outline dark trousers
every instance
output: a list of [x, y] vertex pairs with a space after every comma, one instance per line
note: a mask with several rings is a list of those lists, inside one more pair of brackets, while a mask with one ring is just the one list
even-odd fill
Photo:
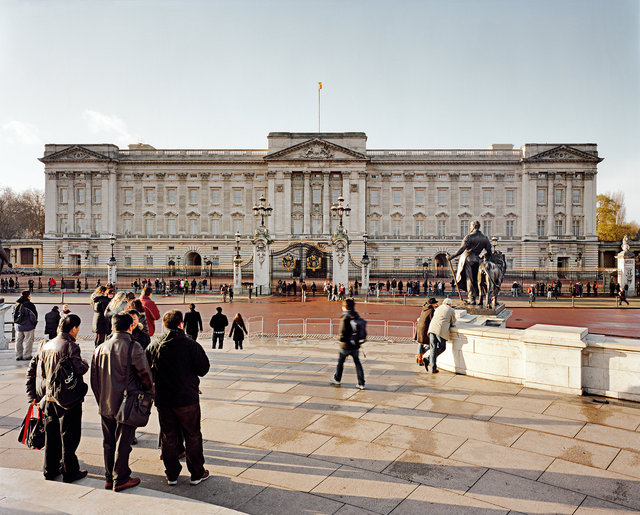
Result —
[[96, 333], [95, 340], [94, 338], [95, 347], [96, 347], [104, 342], [106, 338], [106, 334], [102, 333]]
[[356, 369], [358, 384], [364, 386], [365, 382], [364, 373], [361, 363], [359, 359], [359, 349], [341, 349], [339, 355], [338, 361], [334, 378], [338, 381], [341, 381], [345, 359], [350, 355], [352, 356]]
[[446, 350], [446, 340], [439, 336], [429, 332], [429, 346], [430, 344], [429, 360], [432, 368], [432, 372], [437, 370], [436, 360], [439, 355]]
[[62, 467], [63, 478], [72, 478], [79, 472], [79, 465], [76, 453], [81, 436], [82, 402], [70, 409], [65, 409], [53, 402], [47, 401], [44, 408], [45, 440], [45, 446], [43, 472], [46, 478], [55, 478]]
[[197, 341], [197, 339], [199, 332], [198, 330], [190, 330], [192, 331], [187, 331], [187, 335], [195, 341]]
[[104, 451], [105, 473], [105, 478], [107, 482], [113, 482], [117, 485], [124, 484], [129, 480], [131, 473], [128, 463], [131, 450], [131, 446], [135, 433], [136, 427], [118, 423], [114, 417], [110, 417], [102, 416], [103, 446]]
[[165, 466], [165, 474], [170, 481], [178, 478], [182, 467], [178, 459], [179, 451], [179, 445], [178, 441], [181, 429], [184, 436], [186, 451], [186, 462], [192, 480], [200, 479], [204, 473], [204, 460], [201, 427], [201, 417], [200, 404], [196, 403], [188, 406], [176, 407], [156, 406], [158, 413], [161, 435], [162, 458]]
[[235, 344], [235, 349], [237, 350], [241, 350], [243, 349], [242, 344], [243, 346], [243, 340], [234, 340]]
[[213, 347], [215, 350], [216, 346], [216, 342], [220, 342], [218, 344], [218, 349], [222, 349], [223, 347], [224, 335], [225, 337], [224, 332], [219, 333], [214, 331], [213, 336]]

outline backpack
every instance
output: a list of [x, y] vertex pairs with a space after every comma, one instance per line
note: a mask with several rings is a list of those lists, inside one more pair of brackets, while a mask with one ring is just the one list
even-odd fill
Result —
[[81, 377], [76, 374], [70, 355], [65, 355], [60, 360], [56, 366], [49, 384], [50, 388], [50, 394], [61, 407], [68, 409], [83, 401], [85, 395], [88, 391], [88, 387]]
[[365, 341], [367, 336], [366, 327], [367, 321], [359, 317], [350, 319], [350, 324], [352, 331], [350, 338], [350, 344], [358, 349]]
[[14, 311], [13, 318], [14, 323], [19, 325], [24, 323], [27, 319], [27, 314], [25, 311], [24, 305], [25, 304], [21, 303], [16, 306], [16, 307]]

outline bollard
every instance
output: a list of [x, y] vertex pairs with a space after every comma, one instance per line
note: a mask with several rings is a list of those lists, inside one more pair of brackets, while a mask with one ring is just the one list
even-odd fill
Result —
[[572, 294], [571, 302], [572, 300], [572, 308], [575, 307], [575, 298]]

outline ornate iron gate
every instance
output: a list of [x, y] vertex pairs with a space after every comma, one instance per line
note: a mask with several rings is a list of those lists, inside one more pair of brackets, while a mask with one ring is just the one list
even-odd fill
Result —
[[316, 244], [308, 242], [297, 242], [289, 245], [284, 248], [277, 250], [271, 252], [271, 278], [276, 280], [281, 279], [326, 279], [331, 277], [332, 271], [332, 254], [329, 246], [325, 244]]

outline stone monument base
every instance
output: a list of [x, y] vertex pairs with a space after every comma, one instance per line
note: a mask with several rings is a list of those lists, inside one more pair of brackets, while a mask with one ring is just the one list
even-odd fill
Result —
[[456, 309], [461, 309], [466, 311], [470, 315], [475, 315], [494, 316], [500, 314], [506, 307], [504, 303], [498, 303], [495, 308], [491, 308], [484, 306], [480, 306], [476, 305], [468, 304], [464, 302], [460, 303], [459, 301], [452, 306]]

